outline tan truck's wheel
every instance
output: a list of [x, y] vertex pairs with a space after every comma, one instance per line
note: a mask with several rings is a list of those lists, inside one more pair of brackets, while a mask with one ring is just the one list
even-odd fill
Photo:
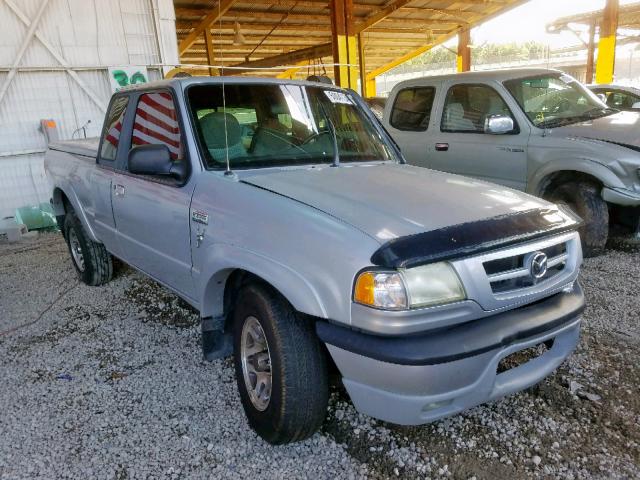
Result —
[[241, 399], [249, 424], [262, 438], [273, 444], [281, 444], [302, 440], [312, 435], [321, 425], [325, 417], [328, 399], [328, 379], [326, 359], [312, 324], [304, 319], [298, 317], [293, 309], [277, 292], [265, 285], [255, 283], [244, 287], [239, 294], [234, 310], [234, 353], [236, 376]]
[[111, 256], [106, 249], [103, 244], [92, 241], [86, 234], [81, 223], [73, 212], [66, 213], [63, 229], [73, 264], [81, 281], [88, 285], [94, 286], [101, 285], [108, 282], [112, 278], [113, 270], [112, 260]]
[[593, 257], [602, 254], [608, 239], [609, 223], [609, 214], [607, 205], [600, 195], [600, 188], [591, 182], [583, 181], [567, 182], [553, 190], [549, 196], [549, 200], [558, 203], [563, 203], [567, 205], [584, 220], [584, 225], [579, 229], [584, 257]]

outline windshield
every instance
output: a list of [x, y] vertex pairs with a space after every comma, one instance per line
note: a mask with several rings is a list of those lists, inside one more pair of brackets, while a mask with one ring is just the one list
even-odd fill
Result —
[[361, 109], [347, 92], [319, 87], [279, 84], [225, 84], [223, 97], [223, 85], [193, 85], [188, 90], [189, 107], [196, 127], [205, 160], [210, 168], [225, 168], [228, 154], [231, 169], [251, 168], [318, 163], [332, 163], [334, 159], [334, 144], [338, 145], [340, 163], [352, 162], [396, 160], [395, 155]]
[[534, 125], [541, 128], [551, 128], [596, 118], [615, 113], [616, 110], [609, 108], [592, 93], [571, 77], [564, 74], [558, 73], [505, 81], [505, 86]]

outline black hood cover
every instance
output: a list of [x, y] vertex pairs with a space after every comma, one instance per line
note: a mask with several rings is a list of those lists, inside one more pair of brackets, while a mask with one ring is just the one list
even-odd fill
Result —
[[574, 230], [582, 224], [582, 220], [566, 208], [554, 207], [529, 210], [446, 227], [431, 231], [403, 237], [389, 241], [377, 250], [370, 259], [374, 265], [389, 268], [409, 268], [424, 264], [468, 256], [553, 234]]

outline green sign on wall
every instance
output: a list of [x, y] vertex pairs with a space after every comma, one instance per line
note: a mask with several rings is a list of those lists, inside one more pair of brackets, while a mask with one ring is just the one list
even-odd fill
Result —
[[115, 92], [126, 86], [136, 84], [148, 82], [147, 69], [143, 66], [123, 66], [121, 67], [111, 67], [108, 69], [109, 73], [109, 78], [112, 89]]

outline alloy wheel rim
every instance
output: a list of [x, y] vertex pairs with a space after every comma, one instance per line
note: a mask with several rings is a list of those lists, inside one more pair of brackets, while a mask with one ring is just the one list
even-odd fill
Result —
[[241, 339], [241, 361], [245, 385], [251, 401], [254, 407], [260, 411], [264, 411], [268, 407], [271, 395], [272, 385], [271, 359], [267, 340], [263, 329], [256, 317], [250, 316], [245, 319], [242, 330]]
[[69, 231], [69, 241], [70, 249], [73, 260], [75, 264], [82, 273], [85, 267], [84, 259], [81, 246], [75, 230], [71, 229]]

